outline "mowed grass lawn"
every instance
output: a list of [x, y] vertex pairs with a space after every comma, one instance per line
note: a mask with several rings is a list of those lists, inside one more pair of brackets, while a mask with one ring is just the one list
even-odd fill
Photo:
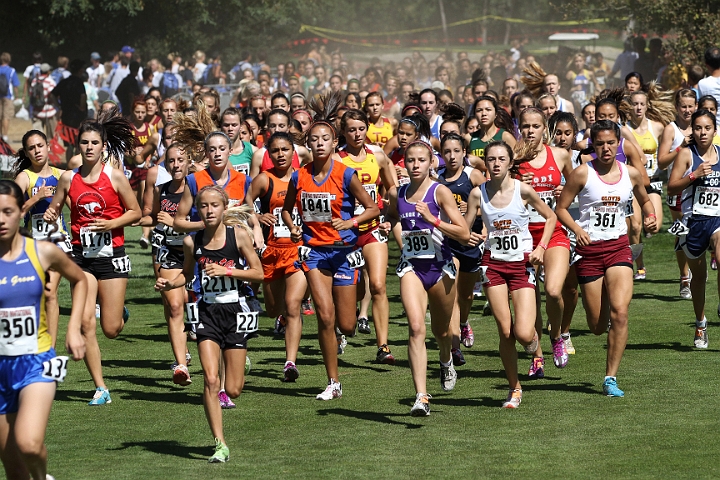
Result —
[[[439, 386], [438, 354], [434, 339], [427, 338], [432, 415], [413, 419], [408, 413], [415, 397], [407, 360], [407, 330], [394, 269], [398, 253], [393, 250], [387, 283], [391, 307], [390, 340], [397, 363], [394, 367], [375, 364], [374, 334], [353, 337], [339, 363], [344, 398], [326, 403], [314, 399], [327, 382], [317, 341], [315, 317], [306, 318], [298, 363], [301, 375], [295, 384], [281, 383], [285, 343], [272, 337], [273, 319], [262, 318], [260, 336], [248, 345], [253, 366], [236, 409], [224, 412], [225, 432], [231, 454], [229, 464], [207, 465], [213, 441], [203, 413], [201, 369], [195, 345], [191, 345], [193, 385], [183, 388], [173, 386], [170, 367], [172, 359], [159, 295], [154, 292], [149, 253], [138, 248], [139, 229], [126, 230], [133, 267], [125, 302], [132, 316], [121, 336], [113, 341], [100, 336], [104, 373], [114, 403], [99, 408], [85, 405], [95, 389], [82, 362], [72, 364], [66, 382], [59, 387], [48, 430], [49, 472], [58, 479], [385, 478], [481, 478], [518, 476], [522, 478], [716, 478], [720, 476], [717, 438], [720, 425], [720, 327], [715, 311], [717, 300], [715, 274], [711, 272], [708, 292], [709, 350], [694, 352], [691, 302], [678, 299], [678, 272], [671, 248], [673, 238], [665, 232], [646, 241], [647, 280], [635, 283], [635, 294], [631, 306], [629, 343], [619, 374], [619, 384], [627, 395], [622, 399], [602, 396], [606, 337], [589, 334], [581, 304], [576, 311], [572, 332], [577, 352], [563, 371], [555, 368], [547, 355], [545, 380], [527, 381], [529, 358], [522, 352], [519, 361], [524, 392], [523, 405], [516, 411], [499, 408], [508, 391], [497, 349], [498, 339], [493, 318], [481, 316], [483, 302], [475, 302], [471, 318], [476, 340], [474, 348], [464, 349], [467, 364], [459, 368], [456, 390], [446, 393]], [[66, 282], [61, 288], [62, 327], [66, 326], [69, 298]], [[549, 352], [549, 339], [543, 337], [543, 347]]]

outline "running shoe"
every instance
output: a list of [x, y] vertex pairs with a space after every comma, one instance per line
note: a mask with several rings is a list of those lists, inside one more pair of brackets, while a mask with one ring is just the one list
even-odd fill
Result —
[[544, 357], [534, 357], [530, 366], [528, 374], [529, 378], [533, 380], [536, 379], [540, 379], [544, 378]]
[[123, 309], [123, 322], [126, 323], [128, 322], [130, 317], [130, 313], [126, 306], [124, 306]]
[[411, 416], [415, 417], [428, 416], [430, 415], [430, 411], [429, 400], [431, 397], [430, 395], [422, 393], [418, 393], [414, 404], [411, 410]]
[[463, 326], [461, 323], [461, 341], [464, 346], [468, 348], [472, 347], [474, 344], [474, 333], [468, 321]]
[[225, 463], [229, 461], [229, 450], [227, 446], [222, 442], [219, 439], [215, 438], [215, 449], [214, 453], [208, 460], [209, 463]]
[[457, 349], [453, 349], [451, 350], [451, 354], [453, 362], [453, 364], [458, 366], [462, 366], [466, 364], [466, 361], [462, 352], [458, 347]]
[[337, 354], [340, 355], [344, 354], [345, 349], [347, 345], [347, 341], [345, 335], [340, 334], [336, 334], [338, 349]]
[[314, 315], [315, 313], [310, 299], [306, 299], [302, 301], [302, 307], [301, 307], [303, 316], [304, 315]]
[[55, 480], [55, 477], [49, 474], [46, 474], [46, 479], [44, 480]]
[[276, 318], [273, 333], [276, 337], [281, 337], [285, 335], [286, 327], [287, 322], [286, 321], [283, 315], [280, 315]]
[[708, 342], [707, 327], [704, 328], [696, 328], [695, 333], [694, 340], [694, 344], [695, 348], [700, 349], [708, 349]]
[[321, 393], [316, 396], [316, 399], [326, 401], [342, 397], [342, 387], [340, 383], [335, 381], [336, 380], [331, 380], [325, 390]]
[[551, 338], [551, 342], [553, 353], [553, 359], [554, 365], [558, 368], [563, 368], [567, 365], [568, 361], [568, 354], [565, 348], [565, 344], [561, 336], [559, 339], [553, 340]]
[[502, 403], [502, 408], [516, 409], [520, 406], [522, 399], [522, 389], [514, 389], [509, 391], [506, 401]]
[[97, 387], [92, 400], [87, 404], [90, 406], [96, 406], [108, 404], [112, 403], [112, 401], [108, 389], [101, 387]]
[[139, 243], [142, 249], [147, 249], [149, 246], [149, 241], [146, 237], [142, 236], [141, 236], [139, 240]]
[[191, 356], [190, 352], [186, 352], [186, 356], [185, 354], [186, 360], [186, 365], [188, 365], [189, 366], [192, 360], [192, 354]]
[[190, 331], [187, 332], [187, 336], [189, 340], [193, 341], [197, 341], [197, 336], [195, 331], [190, 330]]
[[222, 409], [231, 409], [236, 407], [236, 406], [228, 396], [225, 391], [224, 389], [218, 393], [218, 397]]
[[100, 305], [98, 304], [96, 304], [95, 313], [96, 319], [100, 319], [101, 314]]
[[609, 397], [624, 397], [624, 392], [618, 388], [616, 378], [609, 377], [604, 380], [603, 385], [603, 394]]
[[476, 282], [473, 289], [473, 298], [474, 300], [478, 300], [482, 298], [483, 294], [482, 283], [480, 282]]
[[531, 355], [535, 353], [537, 349], [539, 340], [538, 337], [537, 332], [535, 332], [534, 335], [532, 342], [528, 345], [524, 347], [525, 352], [529, 355]]
[[299, 376], [299, 372], [296, 366], [293, 362], [286, 362], [284, 369], [284, 375], [283, 382], [294, 382]]
[[450, 391], [454, 389], [457, 379], [457, 374], [451, 361], [450, 365], [446, 366], [440, 365], [440, 380], [441, 386], [444, 391]]
[[359, 333], [365, 334], [369, 334], [371, 333], [371, 329], [369, 323], [369, 319], [365, 317], [359, 317], [357, 321], [357, 329]]
[[717, 260], [714, 256], [711, 260], [711, 269], [714, 270], [718, 270]]
[[681, 280], [680, 288], [679, 293], [680, 297], [687, 300], [692, 299], [692, 295], [690, 287], [690, 281], [688, 280]]
[[646, 269], [644, 268], [639, 268], [634, 276], [634, 280], [645, 280], [646, 278]]
[[560, 337], [563, 338], [563, 342], [565, 343], [565, 349], [568, 355], [573, 355], [577, 352], [576, 351], [571, 339], [570, 334], [567, 334], [567, 337], [563, 335], [563, 336]]
[[378, 348], [376, 359], [377, 363], [393, 365], [395, 364], [395, 359], [391, 352], [391, 351], [387, 344], [385, 344]]
[[491, 316], [492, 314], [492, 310], [488, 300], [483, 307], [482, 315], [485, 316]]
[[245, 365], [244, 373], [246, 376], [250, 373], [252, 365], [249, 355], [246, 354], [246, 358]]
[[189, 386], [192, 382], [188, 369], [187, 369], [186, 365], [181, 364], [176, 366], [173, 370], [173, 383], [182, 386]]

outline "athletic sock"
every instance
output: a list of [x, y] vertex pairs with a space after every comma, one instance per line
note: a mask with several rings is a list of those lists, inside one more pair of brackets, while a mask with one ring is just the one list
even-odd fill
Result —
[[286, 367], [290, 364], [292, 364], [295, 362], [287, 361], [286, 361], [284, 365], [284, 367]]
[[707, 324], [707, 320], [706, 317], [703, 317], [703, 320], [700, 321], [696, 320], [696, 327], [699, 328], [705, 329]]
[[444, 367], [448, 367], [452, 365], [452, 357], [451, 360], [447, 362], [444, 362], [440, 361], [441, 365]]
[[614, 376], [605, 376], [605, 380], [611, 379], [615, 381], [616, 381], [616, 377]]
[[569, 339], [570, 337], [570, 333], [561, 333], [561, 337], [565, 340]]

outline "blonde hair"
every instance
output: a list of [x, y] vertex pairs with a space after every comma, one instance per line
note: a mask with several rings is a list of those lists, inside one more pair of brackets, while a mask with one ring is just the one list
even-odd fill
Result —
[[226, 191], [217, 185], [208, 185], [201, 189], [196, 196], [195, 201], [195, 206], [199, 211], [200, 200], [201, 196], [206, 193], [216, 193], [222, 198], [225, 209], [223, 216], [223, 225], [230, 226], [239, 227], [246, 231], [250, 238], [253, 239], [253, 233], [247, 222], [254, 212], [254, 209], [250, 206], [245, 204], [238, 206], [228, 207], [229, 203], [229, 197]]

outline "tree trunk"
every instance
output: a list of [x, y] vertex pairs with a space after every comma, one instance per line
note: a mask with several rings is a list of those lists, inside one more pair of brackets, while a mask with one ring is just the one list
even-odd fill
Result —
[[[482, 44], [484, 47], [487, 43], [487, 21], [484, 19], [481, 24], [481, 30]], [[486, 16], [488, 13], [488, 8], [489, 0], [484, 0], [483, 5], [483, 16]]]

